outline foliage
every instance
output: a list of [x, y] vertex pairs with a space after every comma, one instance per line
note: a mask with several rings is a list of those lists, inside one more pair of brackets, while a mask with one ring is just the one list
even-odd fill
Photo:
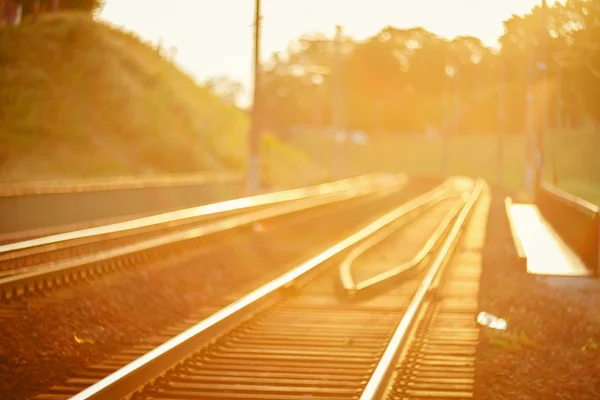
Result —
[[[220, 98], [224, 94], [236, 97], [239, 85], [224, 78], [215, 78], [208, 83], [209, 88], [197, 84], [168, 61], [155, 46], [142, 41], [136, 36], [94, 21], [82, 13], [57, 13], [43, 16], [35, 23], [0, 29], [0, 180], [38, 179], [140, 173], [167, 173], [229, 170], [243, 172], [247, 164], [247, 134], [249, 125], [246, 112]], [[290, 149], [273, 136], [264, 136], [262, 149], [268, 153], [263, 159], [269, 185], [284, 187], [317, 179], [319, 171], [309, 165], [311, 161], [301, 151]]]
[[[88, 12], [90, 14], [100, 9], [106, 0], [58, 0], [58, 5], [61, 10], [74, 10]], [[49, 6], [51, 2], [50, 0], [12, 0], [14, 2], [23, 6], [23, 15], [27, 16], [33, 13], [35, 1], [38, 1], [41, 7]]]
[[86, 15], [59, 13], [42, 17], [36, 23], [0, 29], [0, 172], [2, 179], [19, 179], [67, 176], [87, 176], [113, 174], [163, 172], [185, 172], [244, 168], [247, 121], [245, 113], [222, 102], [157, 54], [156, 50], [132, 35], [93, 21]]
[[[542, 24], [544, 12], [539, 6], [526, 16], [514, 16], [504, 22], [505, 32], [501, 39], [499, 51], [486, 47], [478, 38], [463, 36], [448, 41], [422, 28], [402, 29], [387, 27], [362, 42], [343, 35], [338, 45], [339, 69], [334, 66], [335, 41], [320, 34], [301, 37], [285, 54], [274, 54], [265, 70], [263, 92], [266, 104], [265, 118], [267, 126], [274, 131], [287, 133], [300, 124], [324, 129], [332, 124], [332, 104], [336, 78], [340, 81], [339, 89], [346, 115], [344, 124], [347, 128], [367, 130], [374, 132], [423, 131], [432, 124], [445, 132], [495, 132], [499, 130], [499, 110], [504, 110], [503, 130], [510, 133], [522, 132], [526, 125], [526, 90], [530, 81], [534, 80], [536, 89], [534, 123], [541, 123], [540, 104], [545, 103], [551, 111], [547, 117], [552, 126], [561, 127], [568, 123], [573, 127], [581, 127], [589, 116], [600, 122], [600, 107], [597, 102], [600, 95], [600, 0], [567, 0], [564, 5], [558, 2], [547, 10], [547, 25]], [[547, 84], [542, 88], [541, 73], [530, 66], [543, 61], [547, 66]], [[548, 45], [545, 55], [541, 48], [544, 42]]]
[[225, 104], [232, 105], [237, 105], [240, 98], [243, 93], [243, 86], [240, 82], [236, 82], [225, 76], [217, 76], [207, 80], [204, 85], [210, 92], [222, 99]]

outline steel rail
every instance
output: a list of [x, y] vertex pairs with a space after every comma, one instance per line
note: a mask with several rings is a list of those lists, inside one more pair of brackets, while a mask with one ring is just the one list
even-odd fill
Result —
[[[158, 212], [142, 212], [133, 214], [104, 218], [96, 218], [82, 222], [76, 222], [22, 230], [4, 233], [0, 233], [0, 245], [4, 245], [12, 243], [22, 242], [28, 240], [55, 235], [63, 233], [82, 230], [131, 220], [154, 215]], [[168, 211], [176, 210], [175, 206]]]
[[309, 187], [229, 200], [211, 204], [179, 210], [122, 222], [91, 228], [48, 236], [0, 246], [0, 254], [24, 249], [94, 236], [98, 236], [128, 230], [151, 226], [184, 219], [209, 215], [213, 215], [230, 211], [246, 209], [259, 206], [272, 204], [335, 193], [358, 187], [362, 187], [387, 180], [406, 182], [407, 178], [403, 173], [392, 177], [380, 174], [372, 174]]
[[124, 190], [144, 188], [176, 186], [192, 186], [212, 184], [232, 183], [243, 180], [242, 175], [231, 173], [223, 173], [219, 174], [179, 174], [156, 176], [126, 176], [107, 178], [99, 178], [79, 179], [18, 182], [3, 182], [0, 187], [0, 197], [11, 197], [32, 195], [76, 193], [98, 191]]
[[[366, 252], [382, 242], [397, 231], [400, 227], [391, 226], [369, 238], [353, 248], [340, 264], [339, 270], [340, 280], [344, 289], [349, 296], [353, 296], [359, 291], [383, 279], [383, 276], [391, 277], [397, 273], [384, 272], [369, 280], [369, 283], [362, 282], [356, 283], [352, 274], [352, 266], [356, 259]], [[419, 210], [425, 211], [425, 206], [432, 207], [440, 202], [458, 196], [449, 192], [450, 181], [446, 181], [443, 185], [430, 192], [428, 197], [423, 204], [418, 204], [410, 210], [413, 212]], [[403, 270], [419, 262], [429, 253], [443, 231], [441, 233], [439, 228], [431, 239], [429, 239], [424, 247], [412, 260], [393, 269], [394, 271]], [[442, 224], [442, 226], [449, 224], [450, 220]], [[409, 202], [407, 205], [413, 203]]]
[[[323, 252], [301, 264], [295, 268], [238, 300], [176, 336], [71, 398], [75, 400], [90, 400], [123, 398], [146, 383], [155, 379], [167, 369], [189, 356], [200, 346], [231, 327], [282, 298], [291, 287], [302, 284], [302, 280], [309, 277], [326, 261], [348, 249], [404, 216], [414, 208], [418, 201], [412, 201], [393, 210]], [[426, 194], [417, 198], [424, 204], [431, 194]]]
[[[345, 192], [338, 191], [331, 193], [271, 204], [216, 213], [182, 219], [168, 220], [163, 223], [109, 233], [98, 236], [91, 236], [8, 252], [0, 255], [0, 276], [13, 275], [17, 269], [23, 269], [19, 272], [28, 271], [24, 268], [34, 268], [43, 263], [53, 262], [72, 257], [79, 257], [97, 251], [101, 251], [111, 247], [117, 247], [133, 241], [139, 241], [149, 237], [167, 233], [174, 230], [182, 230], [192, 228], [201, 224], [205, 224], [212, 220], [219, 219], [270, 207], [275, 207], [279, 204], [287, 204], [294, 202], [310, 201], [312, 199], [330, 199], [332, 203], [336, 201], [336, 196]], [[399, 184], [406, 184], [405, 180]]]
[[[368, 289], [385, 282], [390, 279], [412, 270], [417, 267], [424, 261], [426, 257], [433, 253], [436, 245], [447, 231], [451, 224], [463, 207], [465, 203], [459, 202], [448, 213], [434, 232], [428, 239], [425, 244], [413, 258], [405, 262], [361, 282], [355, 282], [351, 272], [352, 264], [359, 256], [379, 243], [371, 243], [350, 256], [340, 265], [340, 275], [344, 274], [346, 278], [345, 284], [350, 285], [345, 288], [348, 294], [353, 295], [363, 290]], [[432, 202], [435, 204], [445, 200], [455, 198], [455, 196], [447, 196]]]
[[424, 303], [427, 294], [435, 290], [434, 282], [444, 267], [463, 230], [465, 223], [480, 195], [485, 184], [479, 179], [476, 186], [454, 223], [440, 250], [437, 254], [400, 322], [366, 386], [360, 398], [362, 400], [369, 400], [382, 398], [389, 385], [393, 372], [408, 332], [414, 322], [418, 312]]
[[49, 263], [33, 268], [25, 268], [13, 271], [14, 275], [0, 278], [0, 299], [12, 299], [40, 289], [53, 286], [62, 280], [75, 280], [87, 275], [118, 268], [122, 268], [138, 260], [144, 252], [153, 251], [168, 245], [184, 243], [190, 240], [272, 218], [312, 208], [318, 206], [361, 196], [384, 190], [397, 190], [406, 186], [406, 181], [393, 180], [379, 185], [372, 185], [354, 186], [336, 194], [332, 199], [330, 195], [323, 197], [313, 197], [300, 202], [285, 203], [279, 206], [222, 219], [211, 221], [194, 228], [170, 233], [138, 242], [72, 259]]

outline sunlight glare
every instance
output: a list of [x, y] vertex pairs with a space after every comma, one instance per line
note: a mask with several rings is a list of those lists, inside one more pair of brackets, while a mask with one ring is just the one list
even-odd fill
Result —
[[[337, 24], [343, 26], [345, 33], [361, 40], [376, 33], [386, 26], [402, 28], [422, 26], [439, 35], [450, 38], [460, 35], [474, 35], [492, 47], [503, 32], [502, 21], [514, 14], [524, 14], [541, 0], [383, 0], [359, 1], [334, 0], [262, 0], [263, 23], [262, 56], [266, 61], [274, 51], [285, 51], [290, 42], [307, 33], [320, 32], [332, 37]], [[143, 38], [156, 44], [161, 39], [165, 46], [175, 46], [178, 50], [176, 61], [184, 70], [200, 81], [219, 75], [226, 75], [248, 87], [251, 79], [253, 0], [154, 0], [150, 2], [142, 0], [107, 0], [100, 18], [135, 32]]]

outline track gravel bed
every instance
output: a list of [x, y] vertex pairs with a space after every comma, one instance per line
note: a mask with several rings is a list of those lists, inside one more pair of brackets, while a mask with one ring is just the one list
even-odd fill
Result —
[[[507, 194], [495, 190], [489, 218], [479, 297], [480, 309], [507, 319], [509, 327], [503, 333], [482, 327], [476, 358], [476, 377], [475, 398], [483, 400], [505, 400], [562, 399], [585, 400], [600, 399], [600, 292], [569, 284], [562, 287], [548, 286], [544, 281], [519, 269], [504, 208], [503, 200]], [[598, 287], [597, 282], [589, 287]]]
[[254, 228], [214, 235], [204, 248], [193, 249], [174, 260], [165, 260], [148, 268], [138, 268], [106, 277], [92, 283], [58, 291], [42, 298], [30, 299], [20, 304], [5, 316], [0, 308], [0, 335], [2, 342], [0, 349], [0, 392], [3, 399], [25, 399], [61, 382], [73, 371], [95, 362], [105, 359], [123, 347], [144, 343], [145, 338], [166, 327], [184, 319], [202, 305], [245, 287], [254, 287], [278, 275], [309, 256], [327, 247], [385, 211], [431, 188], [439, 182], [428, 181], [413, 185], [401, 192], [368, 205], [360, 200], [351, 208], [299, 214], [285, 218], [285, 222], [265, 223]]

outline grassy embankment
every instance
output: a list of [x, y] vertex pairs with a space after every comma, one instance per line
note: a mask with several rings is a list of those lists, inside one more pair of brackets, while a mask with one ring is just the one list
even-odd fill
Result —
[[[207, 90], [199, 86], [151, 47], [129, 34], [77, 14], [59, 14], [17, 27], [0, 28], [0, 181], [78, 178], [118, 175], [166, 173], [244, 171], [247, 164], [247, 142], [248, 118], [242, 110], [224, 104]], [[316, 179], [318, 171], [311, 167], [307, 156], [271, 138], [264, 140], [262, 147], [267, 148], [271, 163], [277, 163], [278, 169], [270, 169], [270, 183], [277, 186], [300, 184]]]

